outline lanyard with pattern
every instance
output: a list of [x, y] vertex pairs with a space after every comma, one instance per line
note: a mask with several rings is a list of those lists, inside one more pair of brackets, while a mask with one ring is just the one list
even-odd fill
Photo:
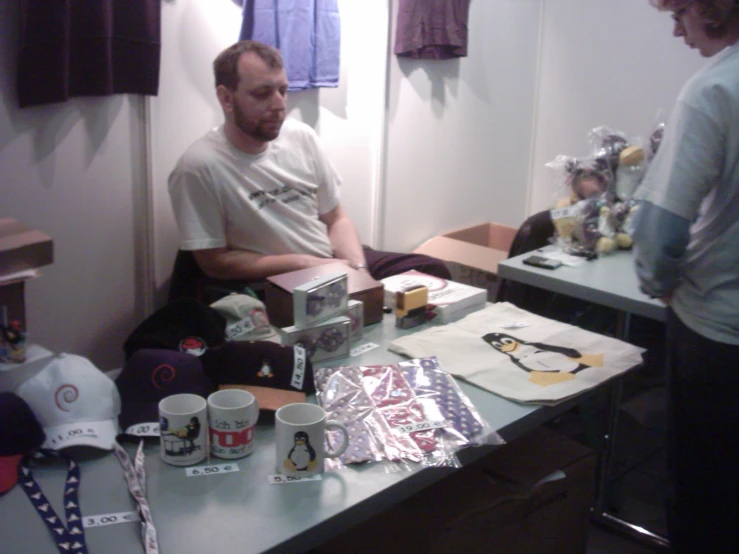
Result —
[[124, 470], [125, 476], [131, 496], [136, 500], [141, 519], [141, 526], [142, 540], [146, 554], [159, 554], [158, 538], [146, 497], [146, 478], [144, 464], [144, 441], [140, 440], [133, 464], [127, 452], [115, 441], [114, 446], [114, 452]]
[[[32, 454], [24, 457], [20, 467], [19, 478], [23, 490], [26, 494], [50, 531], [60, 553], [88, 554], [79, 504], [78, 493], [80, 481], [80, 472], [78, 464], [67, 456], [56, 451], [41, 449]], [[42, 458], [60, 458], [68, 461], [68, 469], [64, 495], [64, 507], [67, 525], [60, 519], [33, 477], [29, 464], [31, 457]]]

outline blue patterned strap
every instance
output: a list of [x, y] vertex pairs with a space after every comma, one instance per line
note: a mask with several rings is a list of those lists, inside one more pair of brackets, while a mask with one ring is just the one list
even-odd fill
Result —
[[[78, 464], [70, 458], [56, 451], [41, 449], [34, 454], [25, 456], [19, 468], [19, 480], [23, 490], [46, 525], [55, 541], [59, 552], [67, 554], [88, 554], [79, 502], [78, 492], [80, 481], [80, 472]], [[41, 458], [60, 458], [66, 460], [68, 464], [68, 469], [64, 495], [64, 506], [66, 521], [66, 526], [57, 514], [33, 477], [29, 464], [32, 457]]]

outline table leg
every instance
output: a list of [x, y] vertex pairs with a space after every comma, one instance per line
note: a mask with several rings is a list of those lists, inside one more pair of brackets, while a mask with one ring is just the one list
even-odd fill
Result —
[[[640, 526], [633, 524], [608, 513], [606, 503], [610, 487], [609, 481], [612, 475], [613, 447], [615, 443], [618, 420], [621, 403], [623, 384], [622, 379], [617, 379], [611, 386], [608, 400], [606, 429], [599, 454], [599, 472], [592, 518], [595, 523], [607, 527], [645, 544], [658, 547], [666, 552], [670, 544], [666, 538], [656, 534]], [[619, 321], [619, 327], [628, 330], [629, 318], [625, 318], [624, 322]]]

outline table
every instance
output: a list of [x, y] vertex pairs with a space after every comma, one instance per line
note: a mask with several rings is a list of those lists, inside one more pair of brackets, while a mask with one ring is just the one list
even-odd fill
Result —
[[[545, 255], [558, 249], [552, 245], [542, 249], [517, 256], [498, 263], [498, 277], [519, 282], [615, 309], [618, 313], [617, 336], [628, 341], [630, 316], [637, 315], [662, 322], [666, 320], [667, 308], [659, 301], [640, 291], [634, 265], [633, 252], [620, 250], [584, 263], [576, 267], [562, 266], [554, 270], [543, 269], [524, 264], [523, 259], [535, 253]], [[605, 508], [605, 491], [610, 474], [611, 445], [615, 441], [621, 392], [620, 380], [613, 390], [610, 402], [609, 429], [606, 434], [605, 445], [607, 452], [601, 466], [600, 480], [594, 513], [595, 520], [637, 539], [662, 547], [668, 547], [667, 539], [641, 527], [608, 513]]]
[[[337, 535], [343, 530], [384, 510], [450, 474], [453, 468], [416, 468], [412, 471], [388, 473], [380, 463], [347, 467], [339, 471], [326, 473], [322, 481], [280, 485], [268, 485], [267, 475], [274, 473], [274, 428], [270, 425], [257, 425], [255, 453], [238, 461], [239, 472], [187, 478], [184, 469], [166, 465], [158, 456], [158, 442], [145, 447], [148, 497], [159, 538], [161, 553], [182, 552], [297, 553], [306, 551]], [[120, 466], [112, 453], [77, 451], [81, 469], [80, 501], [84, 517], [135, 510], [135, 504], [129, 496]], [[546, 422], [603, 389], [599, 387], [553, 407], [521, 405], [460, 381], [461, 387], [488, 423], [508, 441]], [[0, 499], [0, 553], [5, 554], [41, 554], [57, 552], [48, 532], [23, 492], [17, 486]], [[143, 552], [137, 522], [86, 529], [87, 544], [91, 553], [124, 554]], [[393, 363], [405, 359], [385, 349], [392, 339], [416, 330], [397, 330], [392, 316], [386, 316], [383, 322], [367, 328], [360, 344], [371, 342], [381, 346], [360, 356], [334, 361], [332, 365]], [[66, 467], [57, 464], [34, 470], [34, 476], [58, 513], [63, 514], [61, 502]], [[493, 446], [466, 448], [458, 456], [465, 465], [490, 452]], [[212, 457], [211, 464], [226, 462]]]

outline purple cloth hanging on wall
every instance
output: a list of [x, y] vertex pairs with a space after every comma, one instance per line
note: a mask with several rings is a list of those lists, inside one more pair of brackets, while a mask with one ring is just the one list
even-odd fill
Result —
[[122, 93], [156, 95], [158, 91], [161, 38], [161, 0], [21, 0], [17, 79], [19, 106], [23, 107], [64, 101], [75, 96], [109, 95]]
[[416, 59], [447, 59], [467, 56], [469, 0], [400, 0], [398, 11], [395, 48], [394, 53], [400, 57], [408, 57]]
[[337, 0], [245, 0], [240, 40], [252, 39], [278, 48], [283, 58], [289, 83], [288, 91], [293, 91], [319, 87], [337, 87], [339, 80], [340, 52], [340, 20]]

